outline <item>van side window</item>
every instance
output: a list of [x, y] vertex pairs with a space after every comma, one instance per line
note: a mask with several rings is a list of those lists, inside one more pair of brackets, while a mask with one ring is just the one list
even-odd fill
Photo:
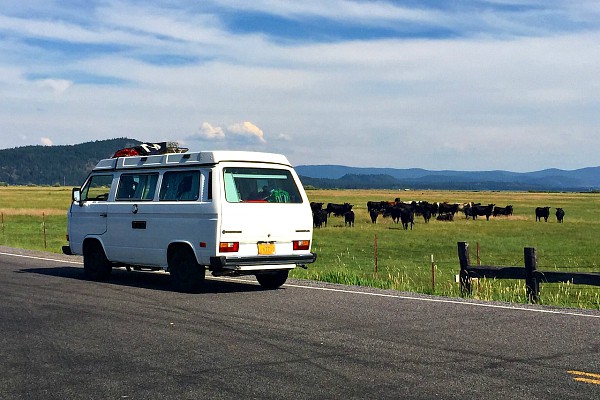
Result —
[[101, 175], [92, 175], [81, 190], [81, 201], [107, 201], [111, 186], [113, 178], [112, 174], [108, 175], [105, 174]]
[[120, 201], [150, 201], [154, 198], [159, 174], [155, 173], [147, 174], [122, 174], [120, 178], [115, 200]]
[[200, 177], [200, 171], [174, 171], [172, 172], [165, 172], [163, 176], [159, 197], [159, 201], [195, 201], [199, 199]]

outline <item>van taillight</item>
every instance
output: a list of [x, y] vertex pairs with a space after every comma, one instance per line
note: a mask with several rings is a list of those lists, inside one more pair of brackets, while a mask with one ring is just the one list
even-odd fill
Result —
[[231, 252], [238, 252], [239, 250], [239, 242], [220, 242], [219, 245], [219, 251], [224, 253]]
[[310, 241], [308, 240], [296, 240], [294, 241], [293, 242], [293, 250], [309, 250], [310, 248]]

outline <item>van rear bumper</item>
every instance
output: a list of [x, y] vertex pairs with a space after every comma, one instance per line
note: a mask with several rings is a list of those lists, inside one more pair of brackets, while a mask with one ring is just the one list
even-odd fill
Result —
[[265, 256], [239, 257], [224, 256], [210, 257], [210, 263], [212, 268], [221, 269], [250, 269], [245, 267], [255, 267], [259, 270], [261, 266], [286, 265], [297, 265], [297, 266], [315, 262], [317, 256], [314, 252], [309, 254], [295, 255], [285, 255], [279, 256], [275, 255]]

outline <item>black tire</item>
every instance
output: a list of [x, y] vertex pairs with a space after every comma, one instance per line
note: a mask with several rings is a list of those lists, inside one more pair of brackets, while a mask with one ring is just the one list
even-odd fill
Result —
[[100, 242], [93, 240], [85, 244], [83, 251], [84, 274], [89, 280], [100, 281], [108, 279], [112, 270], [112, 264], [107, 258]]
[[205, 268], [197, 263], [196, 259], [191, 249], [182, 248], [180, 247], [172, 250], [169, 256], [168, 265], [169, 263], [169, 271], [174, 289], [180, 292], [191, 293], [199, 291], [205, 279]]
[[283, 285], [287, 281], [289, 270], [278, 270], [276, 271], [272, 271], [261, 273], [256, 274], [256, 278], [259, 283], [263, 288], [268, 289], [276, 289]]

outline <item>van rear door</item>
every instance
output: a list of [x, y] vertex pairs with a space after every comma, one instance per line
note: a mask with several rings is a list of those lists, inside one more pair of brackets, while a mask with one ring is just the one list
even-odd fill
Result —
[[[223, 168], [223, 179], [220, 226], [220, 255], [236, 257], [258, 257], [256, 266], [247, 266], [247, 269], [257, 269], [261, 268], [259, 259], [271, 256], [283, 256], [301, 253], [309, 253], [310, 249], [294, 250], [294, 242], [310, 242], [312, 238], [312, 220], [311, 211], [306, 196], [296, 175], [292, 169], [284, 166], [232, 166]], [[286, 267], [294, 268], [293, 264]]]

